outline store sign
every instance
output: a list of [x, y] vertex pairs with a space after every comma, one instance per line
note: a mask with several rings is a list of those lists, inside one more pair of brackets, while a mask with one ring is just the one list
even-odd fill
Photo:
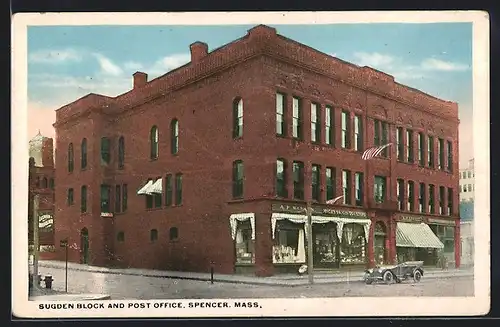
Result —
[[421, 216], [408, 216], [404, 215], [406, 216], [401, 216], [400, 221], [401, 222], [418, 223], [424, 222], [424, 218]]
[[306, 206], [295, 205], [279, 204], [272, 204], [272, 211], [275, 212], [291, 213], [304, 214], [306, 213]]
[[429, 224], [435, 224], [451, 226], [455, 226], [455, 221], [453, 220], [441, 219], [429, 218], [428, 220]]
[[[367, 219], [367, 215], [365, 212], [344, 210], [335, 209], [324, 207], [313, 206], [312, 209], [314, 215], [334, 216], [341, 218], [354, 218]], [[277, 204], [272, 204], [272, 211], [275, 212], [293, 213], [300, 214], [306, 214], [306, 206], [295, 205]]]

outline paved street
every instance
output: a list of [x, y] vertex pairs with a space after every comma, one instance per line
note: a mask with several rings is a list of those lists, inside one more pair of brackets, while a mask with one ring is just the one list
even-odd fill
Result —
[[[474, 287], [473, 276], [432, 278], [427, 279], [424, 277], [420, 283], [405, 282], [401, 284], [386, 285], [382, 284], [372, 285], [366, 285], [361, 282], [327, 284], [292, 286], [249, 285], [230, 283], [216, 283], [211, 286], [210, 282], [152, 277], [113, 274], [74, 270], [69, 269], [68, 274], [68, 292], [73, 293], [102, 293], [109, 294], [112, 299], [163, 299], [186, 298], [194, 299], [199, 298], [249, 298], [298, 297], [387, 296], [473, 296]], [[54, 290], [64, 291], [65, 270], [60, 268], [39, 267], [39, 271], [43, 275], [51, 274], [54, 278]]]

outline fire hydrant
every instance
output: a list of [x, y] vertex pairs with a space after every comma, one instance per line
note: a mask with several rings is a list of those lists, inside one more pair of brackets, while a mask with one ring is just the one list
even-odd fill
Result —
[[53, 279], [51, 275], [47, 275], [47, 277], [46, 275], [44, 280], [46, 288], [47, 289], [52, 289], [52, 285]]

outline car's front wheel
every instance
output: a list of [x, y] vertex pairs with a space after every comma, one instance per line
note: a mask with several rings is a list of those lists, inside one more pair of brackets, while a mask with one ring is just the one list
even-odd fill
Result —
[[417, 283], [421, 281], [422, 275], [420, 271], [418, 270], [417, 269], [414, 273], [413, 278], [414, 282], [416, 282]]
[[391, 271], [388, 270], [384, 272], [383, 277], [383, 281], [387, 284], [392, 284], [394, 280], [394, 277]]

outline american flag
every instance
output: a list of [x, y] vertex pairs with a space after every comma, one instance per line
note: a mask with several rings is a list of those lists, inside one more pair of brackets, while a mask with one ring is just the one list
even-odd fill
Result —
[[339, 196], [333, 199], [326, 201], [326, 204], [333, 204], [340, 199], [344, 197], [343, 195], [341, 196]]
[[369, 148], [363, 152], [362, 157], [363, 160], [369, 160], [374, 158], [378, 156], [383, 150], [391, 145], [392, 145], [392, 143], [388, 143], [386, 144], [381, 146], [377, 146]]

